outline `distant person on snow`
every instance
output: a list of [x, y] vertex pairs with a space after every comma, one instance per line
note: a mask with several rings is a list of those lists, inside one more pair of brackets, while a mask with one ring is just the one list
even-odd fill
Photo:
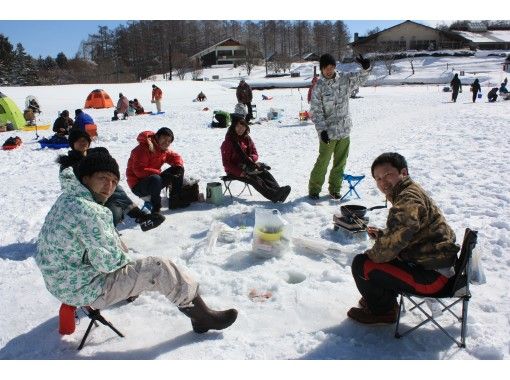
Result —
[[55, 121], [53, 125], [53, 130], [56, 134], [60, 136], [64, 136], [69, 134], [69, 131], [72, 127], [74, 122], [72, 118], [70, 118], [68, 110], [63, 110], [60, 114], [60, 115]]
[[319, 77], [317, 74], [316, 76], [314, 76], [311, 82], [311, 85], [308, 91], [307, 98], [308, 103], [311, 103], [313, 89], [314, 89], [316, 84], [317, 84]]
[[205, 94], [202, 91], [197, 95], [196, 100], [200, 102], [205, 101], [207, 98]]
[[308, 186], [309, 198], [313, 200], [317, 200], [322, 189], [330, 160], [333, 155], [333, 165], [330, 171], [328, 191], [332, 199], [341, 199], [340, 192], [344, 169], [348, 157], [350, 141], [350, 134], [352, 123], [349, 111], [349, 98], [353, 89], [357, 88], [368, 79], [371, 68], [370, 61], [360, 55], [355, 60], [363, 67], [360, 72], [341, 73], [336, 71], [336, 60], [331, 54], [325, 54], [320, 57], [320, 68], [321, 76], [312, 92], [310, 113], [319, 137], [319, 154], [311, 172]]
[[138, 115], [143, 114], [145, 113], [144, 109], [139, 102], [138, 99], [135, 98], [133, 101], [133, 106], [135, 109], [135, 113]]
[[65, 169], [59, 174], [63, 191], [48, 213], [38, 237], [35, 261], [41, 271], [47, 290], [62, 303], [76, 307], [89, 306], [95, 309], [102, 309], [149, 291], [159, 292], [178, 307], [180, 312], [190, 318], [193, 330], [197, 333], [204, 333], [210, 330], [222, 330], [233, 324], [238, 314], [236, 309], [217, 311], [209, 309], [199, 294], [199, 283], [182, 269], [166, 258], [149, 256], [134, 261], [128, 254], [128, 248], [121, 240], [119, 235], [113, 224], [111, 212], [103, 206], [116, 189], [120, 178], [119, 167], [114, 158], [104, 151], [89, 154], [80, 161], [75, 175], [72, 168]]
[[472, 99], [473, 103], [475, 102], [477, 98], [478, 92], [481, 92], [481, 87], [479, 81], [479, 79], [475, 79], [473, 83], [472, 82], [471, 87], [470, 89], [472, 93]]
[[225, 139], [221, 146], [222, 161], [226, 173], [237, 180], [250, 184], [262, 195], [273, 202], [284, 202], [291, 191], [291, 186], [286, 186], [280, 187], [278, 183], [269, 171], [270, 168], [265, 164], [258, 162], [258, 154], [254, 143], [249, 135], [250, 129], [247, 123], [243, 117], [240, 115], [233, 118], [232, 122], [225, 136]]
[[497, 93], [499, 88], [495, 87], [491, 89], [487, 95], [488, 101], [491, 102], [496, 102], [498, 97]]
[[251, 103], [253, 98], [252, 89], [244, 79], [242, 79], [239, 84], [236, 90], [236, 95], [238, 102], [243, 104], [247, 106], [247, 110], [248, 112], [246, 116], [246, 120], [249, 124], [249, 120], [253, 119], [253, 112]]
[[[128, 196], [120, 185], [117, 185], [113, 193], [104, 204], [112, 213], [114, 226], [116, 226], [121, 223], [126, 215], [134, 219], [140, 226], [143, 231], [147, 231], [160, 225], [166, 218], [159, 214], [146, 214], [140, 210], [132, 200]], [[72, 167], [76, 175], [78, 166], [82, 159], [88, 155], [99, 151], [109, 153], [107, 149], [102, 147], [90, 148], [91, 140], [90, 136], [85, 132], [78, 129], [73, 129], [69, 136], [69, 145], [71, 149], [67, 155], [60, 155], [57, 160], [60, 165], [60, 172], [69, 167]]]
[[378, 188], [392, 204], [388, 214], [385, 230], [370, 226], [366, 228], [369, 236], [375, 240], [373, 247], [354, 257], [351, 267], [353, 278], [362, 297], [359, 301], [359, 307], [353, 307], [347, 312], [348, 317], [364, 324], [391, 324], [396, 322], [398, 315], [397, 295], [402, 291], [423, 296], [433, 296], [443, 289], [454, 272], [453, 267], [460, 247], [455, 243], [456, 239], [455, 233], [447, 223], [443, 214], [424, 189], [410, 179], [406, 159], [398, 153], [383, 153], [373, 161], [371, 172]]
[[158, 113], [161, 112], [161, 104], [163, 93], [161, 89], [154, 84], [152, 86], [152, 94], [151, 103], [155, 103], [156, 105], [157, 111]]
[[73, 128], [78, 128], [82, 130], [83, 131], [85, 131], [85, 125], [91, 124], [95, 124], [91, 116], [84, 112], [80, 109], [76, 109], [75, 112], [75, 120], [73, 126]]
[[501, 85], [499, 89], [500, 94], [504, 93], [505, 94], [509, 93], [508, 92], [508, 88], [507, 90], [506, 85], [503, 81], [503, 83], [501, 83]]
[[114, 116], [112, 117], [112, 121], [119, 120], [118, 114], [122, 114], [123, 116], [123, 120], [127, 119], [128, 117], [129, 102], [128, 98], [121, 93], [119, 93], [119, 99], [117, 103], [116, 109], [114, 111]]
[[24, 114], [23, 115], [27, 125], [33, 126], [36, 125], [36, 118], [34, 113], [32, 109], [30, 108], [28, 108], [24, 110]]
[[40, 107], [36, 99], [30, 99], [29, 101], [28, 108], [29, 108], [35, 113], [41, 113]]
[[457, 73], [456, 73], [450, 83], [450, 85], [452, 89], [452, 101], [455, 102], [456, 102], [459, 92], [462, 92], [462, 85]]

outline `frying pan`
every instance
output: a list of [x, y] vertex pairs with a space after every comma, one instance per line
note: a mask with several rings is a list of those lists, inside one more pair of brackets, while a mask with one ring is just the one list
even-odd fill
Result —
[[341, 212], [342, 216], [349, 218], [355, 216], [359, 218], [363, 218], [367, 212], [376, 209], [380, 209], [388, 207], [385, 205], [374, 206], [369, 208], [359, 205], [343, 205], [345, 206], [341, 206]]

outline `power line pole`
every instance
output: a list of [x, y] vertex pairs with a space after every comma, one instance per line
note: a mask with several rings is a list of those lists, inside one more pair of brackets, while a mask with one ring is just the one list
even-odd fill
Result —
[[172, 80], [172, 69], [173, 71], [172, 62], [172, 48], [171, 43], [169, 43], [168, 48], [169, 54], [168, 52], [169, 66], [169, 80]]

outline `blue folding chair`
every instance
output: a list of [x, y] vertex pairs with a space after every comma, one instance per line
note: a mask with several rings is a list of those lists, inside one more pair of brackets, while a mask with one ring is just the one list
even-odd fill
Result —
[[349, 190], [342, 196], [340, 200], [342, 200], [351, 194], [353, 195], [352, 193], [356, 194], [357, 198], [361, 198], [355, 188], [365, 177], [365, 175], [358, 176], [354, 176], [349, 174], [343, 174], [343, 180], [347, 181], [349, 185]]

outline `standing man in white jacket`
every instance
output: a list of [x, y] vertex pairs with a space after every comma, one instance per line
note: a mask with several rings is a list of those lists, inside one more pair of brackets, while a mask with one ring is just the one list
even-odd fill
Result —
[[349, 152], [350, 134], [352, 123], [349, 112], [349, 98], [352, 91], [366, 81], [371, 70], [370, 61], [360, 55], [355, 59], [362, 67], [363, 71], [344, 73], [336, 71], [336, 60], [331, 54], [325, 54], [320, 57], [320, 66], [321, 76], [312, 92], [311, 105], [311, 118], [315, 125], [319, 138], [319, 155], [310, 175], [309, 184], [309, 198], [318, 201], [330, 160], [333, 155], [333, 166], [330, 171], [328, 188], [330, 196], [334, 199], [341, 199], [340, 190], [343, 177], [343, 173]]

